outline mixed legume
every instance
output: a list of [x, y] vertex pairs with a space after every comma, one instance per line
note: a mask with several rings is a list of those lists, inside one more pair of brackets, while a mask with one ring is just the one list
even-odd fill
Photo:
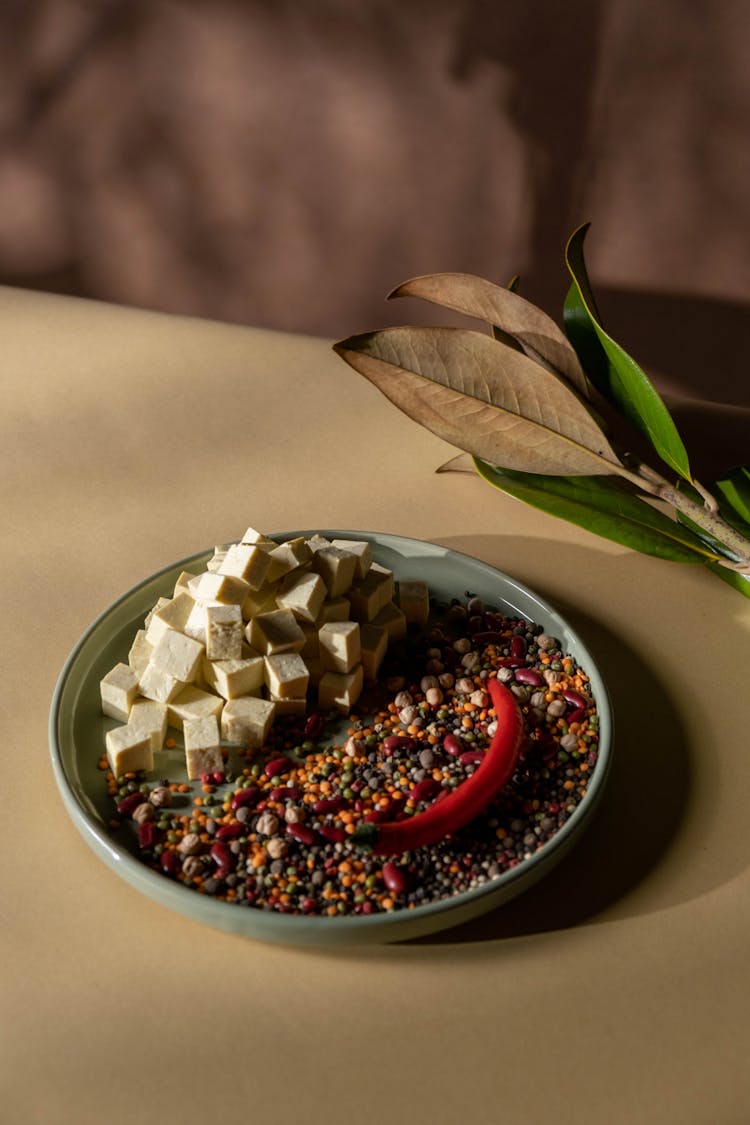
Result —
[[[430, 625], [391, 651], [380, 683], [359, 701], [342, 734], [339, 722], [321, 714], [277, 721], [264, 748], [227, 763], [225, 770], [202, 775], [200, 788], [163, 778], [155, 785], [134, 774], [106, 780], [114, 804], [113, 829], [133, 825], [141, 858], [154, 869], [199, 893], [259, 909], [313, 915], [370, 914], [409, 908], [464, 892], [513, 869], [555, 835], [584, 797], [598, 751], [598, 717], [587, 674], [556, 640], [531, 623], [487, 609], [475, 598], [435, 607]], [[523, 713], [524, 736], [520, 759], [510, 781], [473, 822], [434, 844], [386, 857], [362, 848], [363, 826], [415, 817], [464, 783], [479, 767], [498, 726], [488, 685], [494, 676], [513, 694]]]

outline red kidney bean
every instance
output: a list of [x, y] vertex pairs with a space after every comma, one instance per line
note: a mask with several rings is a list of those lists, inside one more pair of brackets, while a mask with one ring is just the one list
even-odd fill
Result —
[[383, 866], [382, 872], [384, 881], [387, 888], [394, 893], [401, 894], [405, 892], [408, 884], [403, 870], [390, 861]]
[[459, 762], [463, 765], [476, 765], [483, 761], [485, 755], [483, 751], [477, 750], [471, 750], [463, 753], [459, 756]]
[[511, 657], [518, 659], [525, 657], [527, 650], [527, 643], [524, 637], [519, 635], [513, 635], [510, 640], [510, 644], [509, 648]]
[[521, 659], [507, 658], [502, 658], [495, 663], [499, 666], [514, 669], [523, 666], [523, 662]]
[[225, 843], [221, 842], [215, 842], [212, 846], [209, 853], [212, 860], [216, 865], [217, 869], [217, 875], [224, 877], [232, 871], [236, 862], [236, 858]]
[[181, 867], [181, 860], [179, 856], [175, 851], [167, 850], [161, 854], [159, 862], [161, 870], [167, 875], [172, 876], [176, 876]]
[[566, 689], [559, 693], [565, 701], [575, 708], [586, 708], [586, 701], [582, 695], [574, 690]]
[[138, 838], [139, 848], [143, 850], [153, 847], [160, 840], [161, 834], [158, 828], [153, 822], [148, 821], [140, 824], [139, 827]]
[[565, 720], [569, 725], [572, 723], [580, 723], [586, 716], [586, 710], [584, 706], [576, 709], [565, 716]]
[[285, 786], [271, 788], [270, 796], [273, 801], [282, 801], [286, 799], [293, 800], [298, 800], [302, 795], [301, 790], [295, 787]]
[[441, 787], [440, 782], [435, 779], [430, 777], [426, 777], [422, 781], [415, 784], [408, 794], [409, 798], [416, 802], [420, 801], [427, 800], [434, 796]]
[[485, 630], [476, 633], [473, 638], [476, 643], [481, 645], [488, 644], [499, 644], [502, 640], [502, 634], [498, 631], [485, 629]]
[[342, 843], [346, 841], [347, 834], [344, 829], [333, 825], [322, 825], [319, 829], [319, 834], [325, 838], [329, 843]]
[[314, 739], [321, 734], [324, 726], [324, 720], [322, 715], [318, 713], [313, 713], [307, 719], [304, 726], [304, 734], [306, 739]]
[[223, 841], [235, 839], [242, 835], [246, 832], [246, 827], [240, 823], [231, 823], [219, 826], [215, 835], [216, 840]]
[[301, 823], [290, 823], [286, 825], [286, 833], [306, 846], [312, 846], [316, 841], [317, 837], [315, 831], [308, 826]]
[[369, 823], [382, 823], [388, 818], [388, 814], [384, 810], [378, 809], [374, 809], [365, 815], [365, 821]]
[[450, 754], [452, 756], [459, 756], [463, 750], [463, 744], [454, 734], [447, 734], [443, 739], [442, 746], [446, 753]]
[[324, 815], [335, 812], [342, 808], [345, 802], [343, 797], [339, 796], [328, 798], [323, 798], [316, 801], [311, 806], [314, 813], [320, 815]]
[[531, 668], [520, 667], [515, 670], [515, 678], [517, 682], [531, 686], [539, 687], [544, 686], [545, 682], [538, 672]]
[[258, 787], [253, 786], [239, 790], [233, 795], [230, 802], [231, 808], [235, 811], [242, 807], [253, 807], [260, 799], [262, 792]]
[[124, 816], [131, 816], [135, 809], [147, 800], [147, 796], [140, 792], [134, 792], [120, 800], [117, 804], [117, 812]]
[[264, 771], [267, 778], [273, 778], [289, 769], [292, 764], [290, 760], [283, 756], [271, 759], [266, 765]]

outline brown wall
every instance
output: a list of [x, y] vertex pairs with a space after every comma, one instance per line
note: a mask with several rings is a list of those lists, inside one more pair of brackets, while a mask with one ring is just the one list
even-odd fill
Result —
[[567, 284], [561, 255], [566, 235], [580, 222], [590, 219], [589, 264], [611, 327], [668, 388], [750, 406], [750, 381], [746, 374], [750, 280], [750, 8], [744, 0], [369, 0], [108, 0], [6, 0], [0, 11], [0, 281], [154, 308], [331, 336], [408, 320], [435, 320], [432, 311], [383, 303], [388, 289], [408, 276], [438, 270], [468, 270], [503, 281], [520, 272], [524, 292], [556, 314]]

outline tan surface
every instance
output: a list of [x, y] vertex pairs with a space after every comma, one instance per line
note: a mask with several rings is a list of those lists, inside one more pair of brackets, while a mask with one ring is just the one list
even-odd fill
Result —
[[[537, 1122], [740, 1122], [747, 1107], [748, 765], [743, 689], [750, 652], [750, 605], [706, 573], [633, 555], [515, 503], [469, 476], [432, 474], [450, 450], [406, 420], [331, 354], [329, 343], [6, 290], [0, 291], [2, 412], [4, 724], [0, 1093], [6, 1125], [241, 1120], [275, 1122]], [[50, 697], [64, 658], [91, 619], [131, 584], [173, 560], [241, 533], [249, 522], [268, 531], [317, 526], [367, 528], [424, 537], [474, 554], [531, 584], [567, 613], [596, 652], [611, 686], [618, 723], [617, 759], [601, 813], [578, 851], [526, 897], [476, 923], [425, 942], [347, 953], [288, 951], [215, 933], [152, 903], [115, 877], [86, 846], [65, 812], [50, 771], [46, 727]]]

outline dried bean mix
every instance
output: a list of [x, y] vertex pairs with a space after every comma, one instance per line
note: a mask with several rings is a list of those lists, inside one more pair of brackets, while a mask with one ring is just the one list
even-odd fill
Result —
[[[332, 742], [326, 735], [341, 724], [324, 715], [277, 721], [266, 746], [241, 758], [237, 769], [203, 776], [199, 796], [189, 785], [162, 779], [154, 786], [138, 775], [107, 776], [107, 789], [114, 802], [113, 830], [132, 822], [141, 858], [149, 866], [199, 893], [258, 909], [309, 915], [369, 914], [410, 908], [465, 892], [516, 867], [555, 835], [584, 797], [598, 752], [598, 715], [585, 670], [537, 625], [485, 608], [476, 597], [433, 607], [429, 629], [409, 634], [404, 644], [391, 649], [380, 682], [355, 713], [349, 716], [345, 739]], [[487, 682], [495, 676], [516, 698], [523, 714], [524, 735], [519, 762], [511, 779], [473, 822], [436, 843], [387, 858], [361, 847], [365, 826], [415, 817], [474, 775], [498, 727]]]

